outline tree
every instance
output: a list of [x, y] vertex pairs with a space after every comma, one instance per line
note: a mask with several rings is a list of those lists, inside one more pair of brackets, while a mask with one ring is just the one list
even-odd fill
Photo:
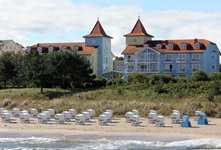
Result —
[[48, 86], [50, 83], [51, 72], [49, 68], [50, 68], [50, 64], [46, 62], [48, 61], [47, 56], [46, 54], [40, 55], [39, 54], [37, 51], [32, 51], [30, 54], [26, 55], [24, 59], [25, 59], [24, 62], [26, 78], [29, 80], [29, 85], [34, 85], [41, 88], [41, 92], [43, 92], [43, 88]]
[[0, 60], [0, 81], [3, 82], [4, 86], [5, 89], [7, 84], [8, 81], [12, 81], [13, 78], [16, 74], [17, 73], [15, 64], [15, 60], [12, 52], [5, 52], [1, 55]]
[[90, 69], [90, 64], [86, 59], [79, 55], [75, 52], [54, 52], [49, 55], [49, 62], [51, 69], [50, 69], [53, 73], [51, 78], [54, 86], [60, 86], [61, 88], [82, 87], [83, 83], [88, 82], [92, 82], [96, 76], [92, 75], [93, 72], [91, 68]]

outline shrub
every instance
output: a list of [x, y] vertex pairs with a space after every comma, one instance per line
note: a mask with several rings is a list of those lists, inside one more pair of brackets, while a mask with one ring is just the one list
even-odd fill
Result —
[[213, 81], [217, 80], [221, 80], [221, 72], [213, 72], [215, 73], [211, 73], [208, 77], [209, 77], [209, 80]]
[[144, 84], [149, 82], [149, 76], [145, 74], [141, 74], [138, 73], [134, 74], [130, 76], [129, 75], [128, 82], [131, 83], [144, 83]]
[[191, 81], [208, 81], [208, 77], [206, 73], [200, 70], [195, 72], [194, 72], [190, 78]]

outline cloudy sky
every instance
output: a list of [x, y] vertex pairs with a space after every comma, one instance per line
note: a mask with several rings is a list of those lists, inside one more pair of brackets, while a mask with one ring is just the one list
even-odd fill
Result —
[[139, 16], [148, 33], [155, 36], [155, 39], [180, 39], [203, 38], [216, 43], [221, 51], [221, 0], [0, 0], [0, 40], [12, 39], [26, 47], [37, 43], [48, 42], [75, 42], [84, 41], [83, 36], [90, 33], [96, 22], [98, 17], [103, 27], [107, 34], [113, 37], [112, 42], [112, 50], [115, 55], [119, 56], [125, 47], [125, 39], [124, 35], [130, 32], [135, 24]]

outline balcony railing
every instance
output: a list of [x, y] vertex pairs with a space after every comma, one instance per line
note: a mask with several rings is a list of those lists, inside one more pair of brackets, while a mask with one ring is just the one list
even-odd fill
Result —
[[127, 62], [134, 62], [134, 60], [132, 59], [127, 59]]
[[164, 73], [172, 73], [172, 69], [164, 69]]
[[135, 71], [132, 69], [127, 69], [127, 71], [126, 69], [127, 73], [133, 73]]
[[142, 73], [156, 73], [161, 71], [158, 69], [138, 69], [137, 72]]
[[180, 69], [179, 68], [178, 73], [185, 73], [186, 71], [186, 69]]
[[185, 63], [186, 61], [186, 59], [184, 58], [177, 58], [177, 63]]
[[172, 62], [172, 59], [165, 59], [164, 62]]
[[198, 59], [191, 59], [191, 63], [199, 63], [201, 61]]
[[137, 62], [159, 62], [161, 60], [159, 59], [138, 59]]

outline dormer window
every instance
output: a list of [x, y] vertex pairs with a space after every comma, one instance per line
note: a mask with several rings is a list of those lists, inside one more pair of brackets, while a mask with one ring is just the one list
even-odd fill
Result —
[[48, 49], [48, 52], [51, 53], [54, 51], [54, 47], [52, 46], [51, 45]]
[[187, 48], [187, 44], [186, 43], [182, 43], [181, 45], [181, 49], [186, 50]]
[[156, 47], [157, 49], [161, 49], [162, 47], [162, 45], [161, 44], [157, 44]]
[[194, 49], [200, 49], [200, 43], [195, 43], [194, 45]]
[[173, 50], [173, 43], [169, 43], [171, 44], [168, 44], [168, 48], [169, 50]]
[[42, 47], [37, 47], [37, 51], [40, 53], [42, 53]]
[[74, 48], [75, 51], [79, 51], [77, 50], [79, 49], [77, 45], [75, 45]]

